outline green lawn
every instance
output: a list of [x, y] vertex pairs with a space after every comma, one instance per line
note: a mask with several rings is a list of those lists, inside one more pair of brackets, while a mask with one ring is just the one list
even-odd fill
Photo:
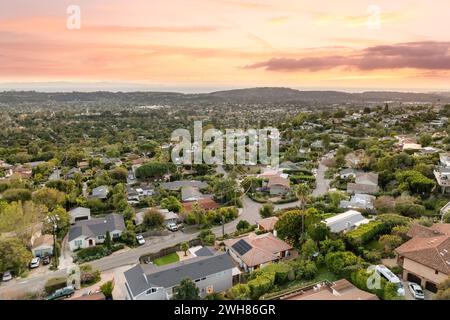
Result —
[[153, 262], [155, 265], [160, 266], [172, 263], [180, 261], [179, 260], [179, 256], [176, 254], [178, 253], [172, 253], [154, 260]]

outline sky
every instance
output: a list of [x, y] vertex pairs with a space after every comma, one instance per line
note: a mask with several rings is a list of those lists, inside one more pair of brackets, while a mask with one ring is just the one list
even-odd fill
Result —
[[69, 86], [76, 84], [77, 88], [126, 87], [178, 89], [182, 91], [205, 91], [224, 88], [278, 86], [305, 89], [336, 89], [349, 91], [376, 90], [450, 91], [450, 1], [446, 0], [370, 0], [318, 0], [314, 1], [294, 0], [72, 0], [15, 0], [0, 2], [0, 88], [18, 87], [22, 84], [33, 87]]

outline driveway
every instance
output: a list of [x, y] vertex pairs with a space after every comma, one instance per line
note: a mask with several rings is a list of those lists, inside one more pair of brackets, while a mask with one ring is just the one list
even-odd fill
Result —
[[[404, 281], [403, 284], [403, 285], [405, 289], [405, 300], [416, 300], [412, 295], [409, 289], [408, 285], [408, 281]], [[425, 300], [432, 300], [434, 293], [431, 292], [423, 288], [422, 288], [424, 292]]]
[[316, 187], [311, 194], [315, 197], [321, 196], [325, 195], [328, 191], [330, 186], [331, 180], [327, 179], [325, 179], [325, 172], [327, 171], [328, 167], [327, 167], [321, 162], [319, 165], [317, 172], [316, 179]]

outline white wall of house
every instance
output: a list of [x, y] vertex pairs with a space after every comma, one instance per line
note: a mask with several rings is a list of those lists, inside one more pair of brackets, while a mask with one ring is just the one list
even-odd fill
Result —
[[[225, 291], [232, 287], [232, 269], [228, 269], [199, 279], [192, 279], [197, 287], [199, 288], [199, 293], [200, 297], [204, 298], [208, 293]], [[129, 299], [134, 300], [167, 300], [172, 298], [174, 293], [174, 287], [166, 288], [158, 287], [152, 288], [140, 294], [133, 298], [127, 284], [126, 283], [127, 292]]]

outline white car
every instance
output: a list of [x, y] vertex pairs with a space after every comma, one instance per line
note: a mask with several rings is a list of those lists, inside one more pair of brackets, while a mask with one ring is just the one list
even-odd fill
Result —
[[146, 241], [145, 240], [143, 236], [142, 235], [138, 235], [137, 234], [136, 239], [139, 245], [141, 245], [145, 244]]
[[31, 269], [38, 268], [40, 264], [40, 259], [39, 257], [35, 257], [37, 258], [33, 258], [31, 261], [30, 266]]
[[5, 271], [3, 274], [2, 281], [4, 281], [4, 282], [12, 280], [12, 275], [10, 271]]
[[420, 285], [417, 284], [413, 282], [409, 282], [408, 285], [408, 287], [412, 295], [415, 299], [422, 300], [424, 299], [424, 293]]
[[169, 223], [167, 226], [167, 227], [170, 231], [174, 232], [178, 230], [178, 226], [174, 223]]

